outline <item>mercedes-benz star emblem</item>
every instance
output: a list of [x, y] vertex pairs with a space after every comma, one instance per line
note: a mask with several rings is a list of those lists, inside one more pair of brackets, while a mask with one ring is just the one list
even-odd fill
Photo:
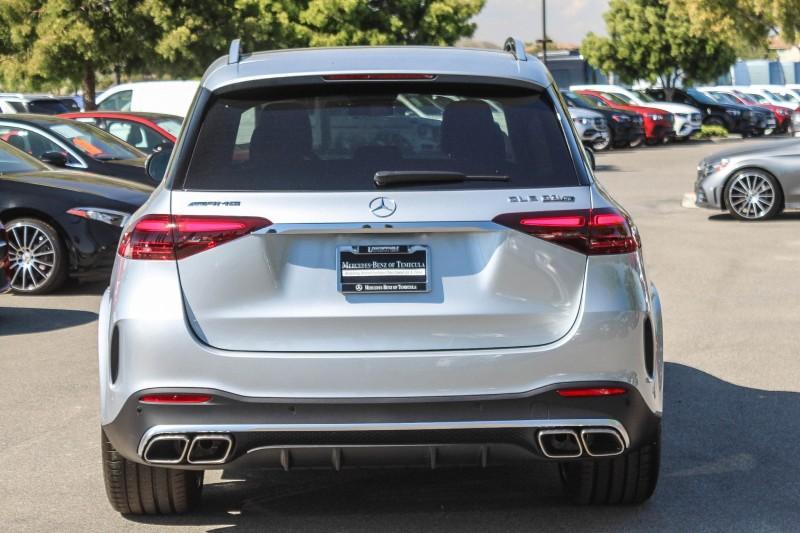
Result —
[[390, 216], [396, 211], [396, 204], [394, 200], [384, 197], [377, 197], [372, 200], [369, 205], [369, 209], [375, 216], [383, 218]]

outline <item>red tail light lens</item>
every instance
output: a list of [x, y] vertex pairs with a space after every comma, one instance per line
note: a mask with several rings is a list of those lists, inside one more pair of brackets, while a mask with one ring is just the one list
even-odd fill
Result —
[[191, 394], [187, 393], [183, 394], [166, 393], [142, 395], [139, 400], [142, 403], [169, 404], [197, 404], [209, 402], [213, 397], [209, 395], [199, 394]]
[[544, 213], [516, 213], [500, 215], [494, 219], [496, 223], [569, 248], [588, 255], [617, 254], [634, 252], [641, 246], [635, 228], [627, 216], [613, 209], [595, 209], [593, 210], [563, 211]]
[[585, 388], [563, 389], [557, 391], [558, 394], [563, 397], [590, 397], [611, 396], [622, 395], [626, 393], [626, 389], [617, 387], [598, 387], [594, 388]]
[[152, 260], [169, 260], [182, 259], [215, 247], [271, 225], [269, 220], [257, 217], [192, 216], [188, 215], [148, 215], [137, 221], [131, 230], [125, 233], [121, 240], [118, 252], [121, 256], [129, 259]]

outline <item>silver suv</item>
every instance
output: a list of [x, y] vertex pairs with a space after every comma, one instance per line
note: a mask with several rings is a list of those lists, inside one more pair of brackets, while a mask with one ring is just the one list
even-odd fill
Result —
[[[147, 166], [152, 176], [165, 172], [163, 182], [124, 229], [109, 290], [103, 296], [98, 325], [104, 475], [110, 503], [122, 514], [185, 512], [199, 501], [204, 471], [255, 463], [285, 470], [326, 467], [336, 470], [365, 465], [492, 466], [544, 459], [560, 469], [567, 493], [580, 503], [640, 503], [652, 494], [658, 476], [663, 377], [661, 314], [658, 294], [645, 275], [639, 236], [628, 214], [597, 185], [565, 104], [546, 69], [511, 39], [503, 52], [431, 47], [330, 48], [239, 54], [238, 42], [206, 72], [174, 151], [152, 155]], [[442, 118], [420, 121], [401, 101], [423, 95], [443, 104]]]

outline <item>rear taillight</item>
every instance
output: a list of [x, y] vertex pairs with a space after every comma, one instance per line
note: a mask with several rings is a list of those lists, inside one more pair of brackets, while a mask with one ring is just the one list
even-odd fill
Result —
[[627, 216], [613, 209], [599, 209], [542, 213], [514, 213], [501, 215], [495, 218], [493, 222], [572, 249], [588, 255], [617, 254], [634, 252], [641, 246], [635, 228]]
[[137, 221], [131, 229], [122, 236], [118, 252], [120, 256], [130, 259], [149, 260], [167, 260], [182, 259], [215, 247], [271, 225], [269, 220], [257, 217], [196, 216], [186, 215], [147, 215]]

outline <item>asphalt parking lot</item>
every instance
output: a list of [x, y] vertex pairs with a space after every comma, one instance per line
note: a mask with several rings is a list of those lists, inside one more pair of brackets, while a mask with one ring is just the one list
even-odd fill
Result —
[[658, 286], [663, 300], [666, 354], [665, 443], [660, 485], [650, 503], [633, 508], [578, 508], [568, 505], [561, 494], [555, 468], [547, 463], [521, 469], [493, 470], [297, 472], [227, 471], [208, 474], [202, 510], [188, 517], [126, 519], [113, 512], [106, 502], [100, 465], [96, 361], [96, 319], [102, 285], [72, 286], [64, 293], [47, 297], [0, 296], [0, 367], [3, 414], [0, 420], [0, 522], [6, 531], [450, 531], [754, 531], [796, 531], [800, 522], [800, 464], [793, 450], [800, 437], [800, 213], [785, 214], [773, 221], [748, 225], [716, 212], [680, 207], [683, 194], [691, 190], [697, 160], [720, 147], [709, 142], [598, 154], [598, 169], [602, 182], [634, 216], [643, 238], [649, 276]]

